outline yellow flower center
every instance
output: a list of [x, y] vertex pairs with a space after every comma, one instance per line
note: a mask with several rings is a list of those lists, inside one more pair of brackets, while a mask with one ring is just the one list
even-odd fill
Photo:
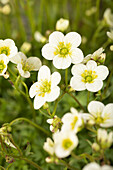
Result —
[[4, 72], [3, 71], [6, 67], [6, 65], [5, 65], [3, 60], [1, 60], [0, 63], [0, 73]]
[[103, 118], [102, 116], [101, 118], [101, 114], [103, 113], [99, 112], [97, 113], [97, 117], [95, 117], [95, 123], [98, 124], [104, 123], [107, 119], [110, 119], [109, 115], [110, 117], [110, 114], [109, 113], [105, 113]]
[[0, 47], [0, 54], [5, 54], [7, 56], [11, 55], [10, 54], [10, 48], [6, 46], [2, 47]]
[[36, 91], [40, 93], [37, 95], [44, 97], [45, 95], [45, 93], [50, 93], [51, 91], [51, 81], [48, 81], [46, 78], [45, 80], [40, 82], [40, 86], [37, 86], [38, 90]]
[[78, 120], [78, 118], [79, 117], [75, 116], [73, 122], [71, 124], [72, 131], [74, 129], [75, 125]]
[[73, 144], [73, 143], [68, 137], [66, 140], [65, 138], [62, 142], [62, 147], [66, 150], [70, 148]]
[[68, 42], [65, 46], [64, 42], [59, 42], [59, 43], [54, 53], [54, 55], [59, 55], [57, 56], [65, 58], [68, 56], [66, 55], [71, 55], [72, 51], [71, 53], [71, 44], [69, 43]]
[[94, 78], [95, 79], [99, 76], [95, 74], [97, 73], [96, 72], [91, 70], [85, 70], [81, 75], [83, 79], [82, 78], [82, 82], [87, 83], [93, 83], [94, 82]]

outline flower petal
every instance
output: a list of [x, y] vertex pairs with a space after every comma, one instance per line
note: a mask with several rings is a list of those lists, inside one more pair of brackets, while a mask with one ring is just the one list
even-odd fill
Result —
[[54, 72], [51, 76], [51, 87], [53, 87], [57, 85], [57, 83], [58, 85], [61, 79], [61, 77], [60, 73], [56, 72]]
[[79, 91], [85, 90], [86, 88], [86, 87], [84, 82], [82, 82], [81, 77], [73, 76], [70, 81], [70, 84], [73, 89]]
[[21, 76], [25, 78], [29, 78], [30, 76], [30, 72], [28, 71], [24, 71], [22, 68], [22, 64], [18, 64], [17, 67], [18, 70]]
[[21, 56], [20, 58], [21, 52], [18, 52], [17, 54], [13, 56], [10, 60], [12, 63], [17, 64], [21, 63]]
[[30, 68], [29, 72], [30, 71], [35, 71], [39, 70], [42, 64], [39, 58], [35, 57], [30, 57], [26, 60], [26, 64], [27, 62]]
[[104, 105], [104, 104], [98, 101], [91, 101], [88, 105], [88, 110], [94, 117], [98, 117], [97, 116], [98, 113], [102, 113], [105, 106]]
[[65, 44], [70, 43], [71, 43], [73, 47], [78, 47], [81, 43], [81, 38], [80, 34], [79, 34], [76, 32], [71, 32], [67, 34], [66, 35], [64, 38], [64, 40]]
[[100, 125], [103, 127], [112, 127], [113, 125], [113, 103], [110, 103], [106, 105], [103, 111], [102, 116], [105, 120], [103, 124]]
[[30, 87], [29, 94], [32, 99], [37, 93], [37, 87], [40, 85], [38, 84], [40, 83], [36, 82]]
[[97, 63], [94, 61], [91, 60], [87, 62], [86, 66], [88, 70], [93, 70], [97, 67]]
[[34, 101], [34, 109], [38, 109], [42, 107], [46, 101], [45, 102], [45, 97], [43, 97], [36, 95]]
[[68, 68], [71, 64], [71, 60], [70, 56], [65, 57], [67, 58], [59, 57], [58, 55], [54, 57], [53, 61], [53, 65], [58, 69], [64, 69]]
[[38, 81], [45, 80], [45, 79], [50, 80], [50, 71], [49, 67], [48, 67], [44, 65], [40, 68], [40, 69], [38, 73]]
[[54, 31], [51, 35], [50, 33], [49, 39], [49, 43], [51, 43], [53, 45], [57, 46], [58, 43], [59, 45], [59, 42], [62, 42], [64, 38], [64, 34], [58, 31]]
[[101, 169], [99, 165], [97, 163], [93, 162], [88, 164], [82, 169], [85, 170], [100, 170]]
[[93, 83], [86, 83], [86, 88], [87, 90], [92, 92], [96, 92], [100, 90], [102, 88], [103, 84], [102, 80], [96, 79], [95, 80]]
[[74, 65], [71, 70], [72, 74], [75, 76], [81, 76], [82, 73], [86, 70], [87, 70], [87, 67], [83, 64], [76, 64], [78, 65]]
[[78, 64], [82, 62], [84, 57], [82, 50], [78, 49], [80, 48], [74, 48], [76, 49], [72, 49], [72, 53], [71, 57], [72, 61], [70, 61], [74, 64]]
[[53, 45], [49, 43], [45, 45], [44, 45], [42, 49], [42, 56], [46, 59], [48, 60], [52, 60], [53, 59], [55, 55], [54, 56], [55, 49]]
[[107, 67], [105, 66], [99, 65], [101, 66], [99, 66], [95, 69], [97, 76], [98, 74], [98, 79], [105, 80], [109, 73], [109, 71]]
[[52, 88], [50, 93], [46, 93], [45, 96], [46, 101], [49, 102], [55, 101], [59, 96], [60, 94], [60, 89], [57, 85], [56, 87]]

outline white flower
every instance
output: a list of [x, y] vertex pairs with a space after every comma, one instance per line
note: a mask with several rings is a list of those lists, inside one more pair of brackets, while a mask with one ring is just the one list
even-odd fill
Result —
[[62, 123], [61, 119], [55, 115], [53, 119], [47, 119], [47, 123], [51, 124], [50, 125], [50, 131], [55, 132], [56, 132], [61, 129]]
[[107, 8], [104, 13], [104, 18], [109, 27], [113, 28], [113, 15], [110, 8]]
[[64, 32], [62, 31], [64, 31], [68, 28], [69, 24], [69, 20], [61, 18], [57, 21], [56, 26], [56, 30]]
[[21, 51], [25, 53], [28, 53], [26, 52], [30, 51], [30, 50], [32, 46], [31, 47], [31, 43], [27, 42], [24, 42], [21, 47]]
[[0, 57], [0, 76], [3, 76], [7, 69], [7, 65], [9, 60], [8, 60], [6, 55], [5, 54], [1, 54]]
[[43, 149], [49, 153], [51, 155], [55, 154], [54, 153], [54, 142], [49, 138], [47, 138], [46, 142], [44, 144]]
[[81, 41], [81, 36], [76, 32], [71, 32], [65, 35], [64, 37], [64, 34], [60, 32], [56, 31], [49, 36], [49, 43], [43, 46], [42, 51], [42, 56], [48, 60], [53, 60], [53, 65], [58, 69], [65, 69], [67, 68], [72, 64], [70, 63], [77, 64], [83, 61], [83, 55], [82, 51], [78, 48], [76, 48], [80, 45]]
[[100, 125], [102, 127], [107, 127], [105, 128], [109, 127], [112, 127], [113, 125], [113, 103], [107, 104], [105, 107], [104, 104], [98, 101], [91, 101], [88, 106], [88, 110], [90, 114], [83, 114], [83, 117], [86, 122], [91, 120], [96, 124]]
[[98, 66], [97, 67], [97, 63], [95, 61], [89, 60], [91, 61], [88, 61], [86, 65], [82, 64], [74, 65], [72, 68], [72, 74], [74, 75], [71, 79], [70, 83], [71, 87], [75, 90], [80, 91], [87, 89], [88, 91], [95, 92], [99, 91], [102, 88], [103, 84], [103, 80], [105, 80], [109, 73], [108, 69], [107, 67], [102, 65]]
[[6, 39], [4, 40], [0, 40], [0, 56], [1, 54], [5, 54], [10, 61], [11, 61], [11, 58], [17, 54], [17, 50], [18, 51], [16, 46], [15, 45], [14, 41], [10, 39]]
[[109, 31], [111, 32], [107, 32], [107, 36], [112, 40], [113, 40], [113, 30]]
[[51, 102], [57, 99], [60, 93], [60, 88], [56, 85], [60, 83], [61, 78], [60, 74], [58, 72], [54, 72], [51, 76], [50, 73], [50, 69], [46, 66], [45, 65], [41, 67], [38, 73], [38, 82], [34, 83], [31, 87], [29, 93], [31, 98], [33, 98], [35, 95], [34, 104], [34, 108], [37, 109], [38, 109], [44, 105], [46, 101], [49, 102]]
[[7, 127], [1, 127], [0, 129], [0, 133], [1, 137], [5, 144], [9, 145], [11, 147], [16, 148], [10, 141], [7, 135], [8, 134], [7, 131]]
[[80, 128], [83, 124], [83, 122], [81, 114], [77, 112], [77, 110], [73, 108], [71, 108], [71, 113], [66, 113], [62, 118], [63, 125], [62, 126], [61, 130], [64, 131], [70, 131], [76, 133], [80, 130]]
[[102, 129], [98, 129], [97, 134], [97, 140], [101, 147], [101, 148], [106, 149], [104, 148], [108, 148], [112, 145], [113, 141], [113, 132], [111, 132], [108, 134], [106, 130]]
[[6, 4], [10, 1], [8, 0], [0, 0], [0, 1], [2, 4]]
[[103, 64], [105, 60], [106, 56], [106, 54], [102, 52], [105, 50], [102, 48], [100, 48], [93, 53], [94, 54], [89, 54], [84, 58], [82, 63], [85, 64], [90, 60], [95, 60], [93, 61], [97, 62], [98, 66], [99, 64]]
[[3, 7], [2, 8], [1, 12], [5, 15], [9, 15], [11, 11], [11, 8], [9, 4], [8, 4]]
[[34, 37], [37, 42], [45, 43], [47, 41], [46, 37], [43, 36], [40, 32], [37, 31], [34, 33]]
[[73, 133], [66, 131], [63, 132], [63, 131], [59, 132], [56, 132], [53, 136], [54, 141], [55, 145], [55, 153], [58, 158], [63, 158], [69, 156], [72, 150], [76, 147], [77, 147], [78, 143], [78, 139], [76, 135]]
[[107, 165], [103, 165], [102, 167], [95, 162], [92, 162], [88, 164], [82, 169], [85, 170], [113, 170], [113, 168], [111, 166]]
[[10, 60], [14, 63], [17, 64], [17, 68], [19, 72], [22, 77], [29, 78], [30, 76], [30, 71], [35, 71], [39, 70], [39, 69], [41, 66], [42, 65], [40, 59], [36, 57], [31, 57], [27, 58], [24, 54], [25, 53], [19, 52]]

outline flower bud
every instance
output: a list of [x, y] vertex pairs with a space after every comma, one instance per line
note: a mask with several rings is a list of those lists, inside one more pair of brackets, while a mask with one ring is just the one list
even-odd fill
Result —
[[47, 41], [46, 37], [43, 36], [40, 32], [36, 31], [34, 35], [35, 40], [38, 42], [45, 43]]
[[111, 45], [110, 48], [111, 51], [113, 51], [113, 45]]
[[20, 50], [24, 53], [25, 53], [29, 52], [32, 46], [31, 47], [31, 43], [25, 42], [24, 42], [21, 47]]
[[93, 143], [92, 148], [95, 152], [98, 152], [100, 150], [100, 146], [96, 143]]
[[47, 104], [46, 102], [43, 106], [44, 111], [45, 110], [49, 108], [48, 102]]
[[69, 20], [61, 18], [61, 19], [58, 20], [56, 24], [56, 30], [64, 32], [66, 29], [67, 31], [67, 29], [69, 25]]
[[62, 123], [61, 119], [59, 117], [55, 116], [54, 117], [53, 119], [48, 119], [47, 122], [48, 123], [50, 124], [50, 130], [54, 133], [61, 129]]
[[6, 4], [8, 5], [5, 5], [2, 9], [2, 13], [6, 15], [10, 14], [11, 10], [10, 5]]

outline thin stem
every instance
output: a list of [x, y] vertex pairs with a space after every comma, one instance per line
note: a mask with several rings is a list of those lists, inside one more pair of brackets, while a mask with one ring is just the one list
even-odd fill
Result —
[[51, 117], [45, 113], [40, 109], [39, 108], [39, 112], [45, 116], [49, 118]]
[[67, 90], [68, 82], [68, 67], [65, 71], [65, 82], [66, 88]]
[[39, 165], [32, 161], [24, 157], [13, 155], [9, 154], [8, 156], [10, 156], [14, 158], [23, 160], [35, 167], [36, 169], [41, 170], [43, 169], [39, 166]]
[[72, 170], [79, 170], [76, 168], [71, 166], [66, 162], [63, 160], [61, 160], [59, 161], [69, 169]]
[[71, 155], [76, 159], [80, 160], [86, 158], [90, 160], [90, 162], [93, 162], [94, 160], [94, 158], [90, 155], [88, 153], [84, 153], [80, 155], [75, 155], [72, 151]]
[[103, 96], [104, 98], [107, 91], [112, 77], [113, 71], [113, 69], [112, 69], [110, 74], [108, 78], [106, 86], [104, 90]]
[[62, 98], [65, 94], [67, 92], [62, 92], [64, 93], [60, 96], [59, 97], [55, 102], [54, 110], [53, 111], [51, 117], [55, 117], [53, 116], [55, 115], [58, 103]]
[[10, 123], [11, 127], [15, 122], [22, 121], [26, 121], [27, 122], [41, 131], [45, 133], [45, 134], [50, 136], [50, 133], [46, 130], [35, 123], [26, 118], [20, 117], [22, 118], [18, 118], [14, 120], [11, 122]]
[[96, 10], [97, 8], [96, 15], [96, 19], [97, 23], [99, 19], [99, 14], [100, 8], [99, 10], [100, 6], [100, 0], [96, 0]]
[[90, 91], [88, 91], [87, 94], [87, 106], [89, 104], [90, 98]]
[[68, 92], [68, 93], [79, 105], [84, 112], [86, 112], [86, 111], [79, 101], [78, 100], [73, 94]]

